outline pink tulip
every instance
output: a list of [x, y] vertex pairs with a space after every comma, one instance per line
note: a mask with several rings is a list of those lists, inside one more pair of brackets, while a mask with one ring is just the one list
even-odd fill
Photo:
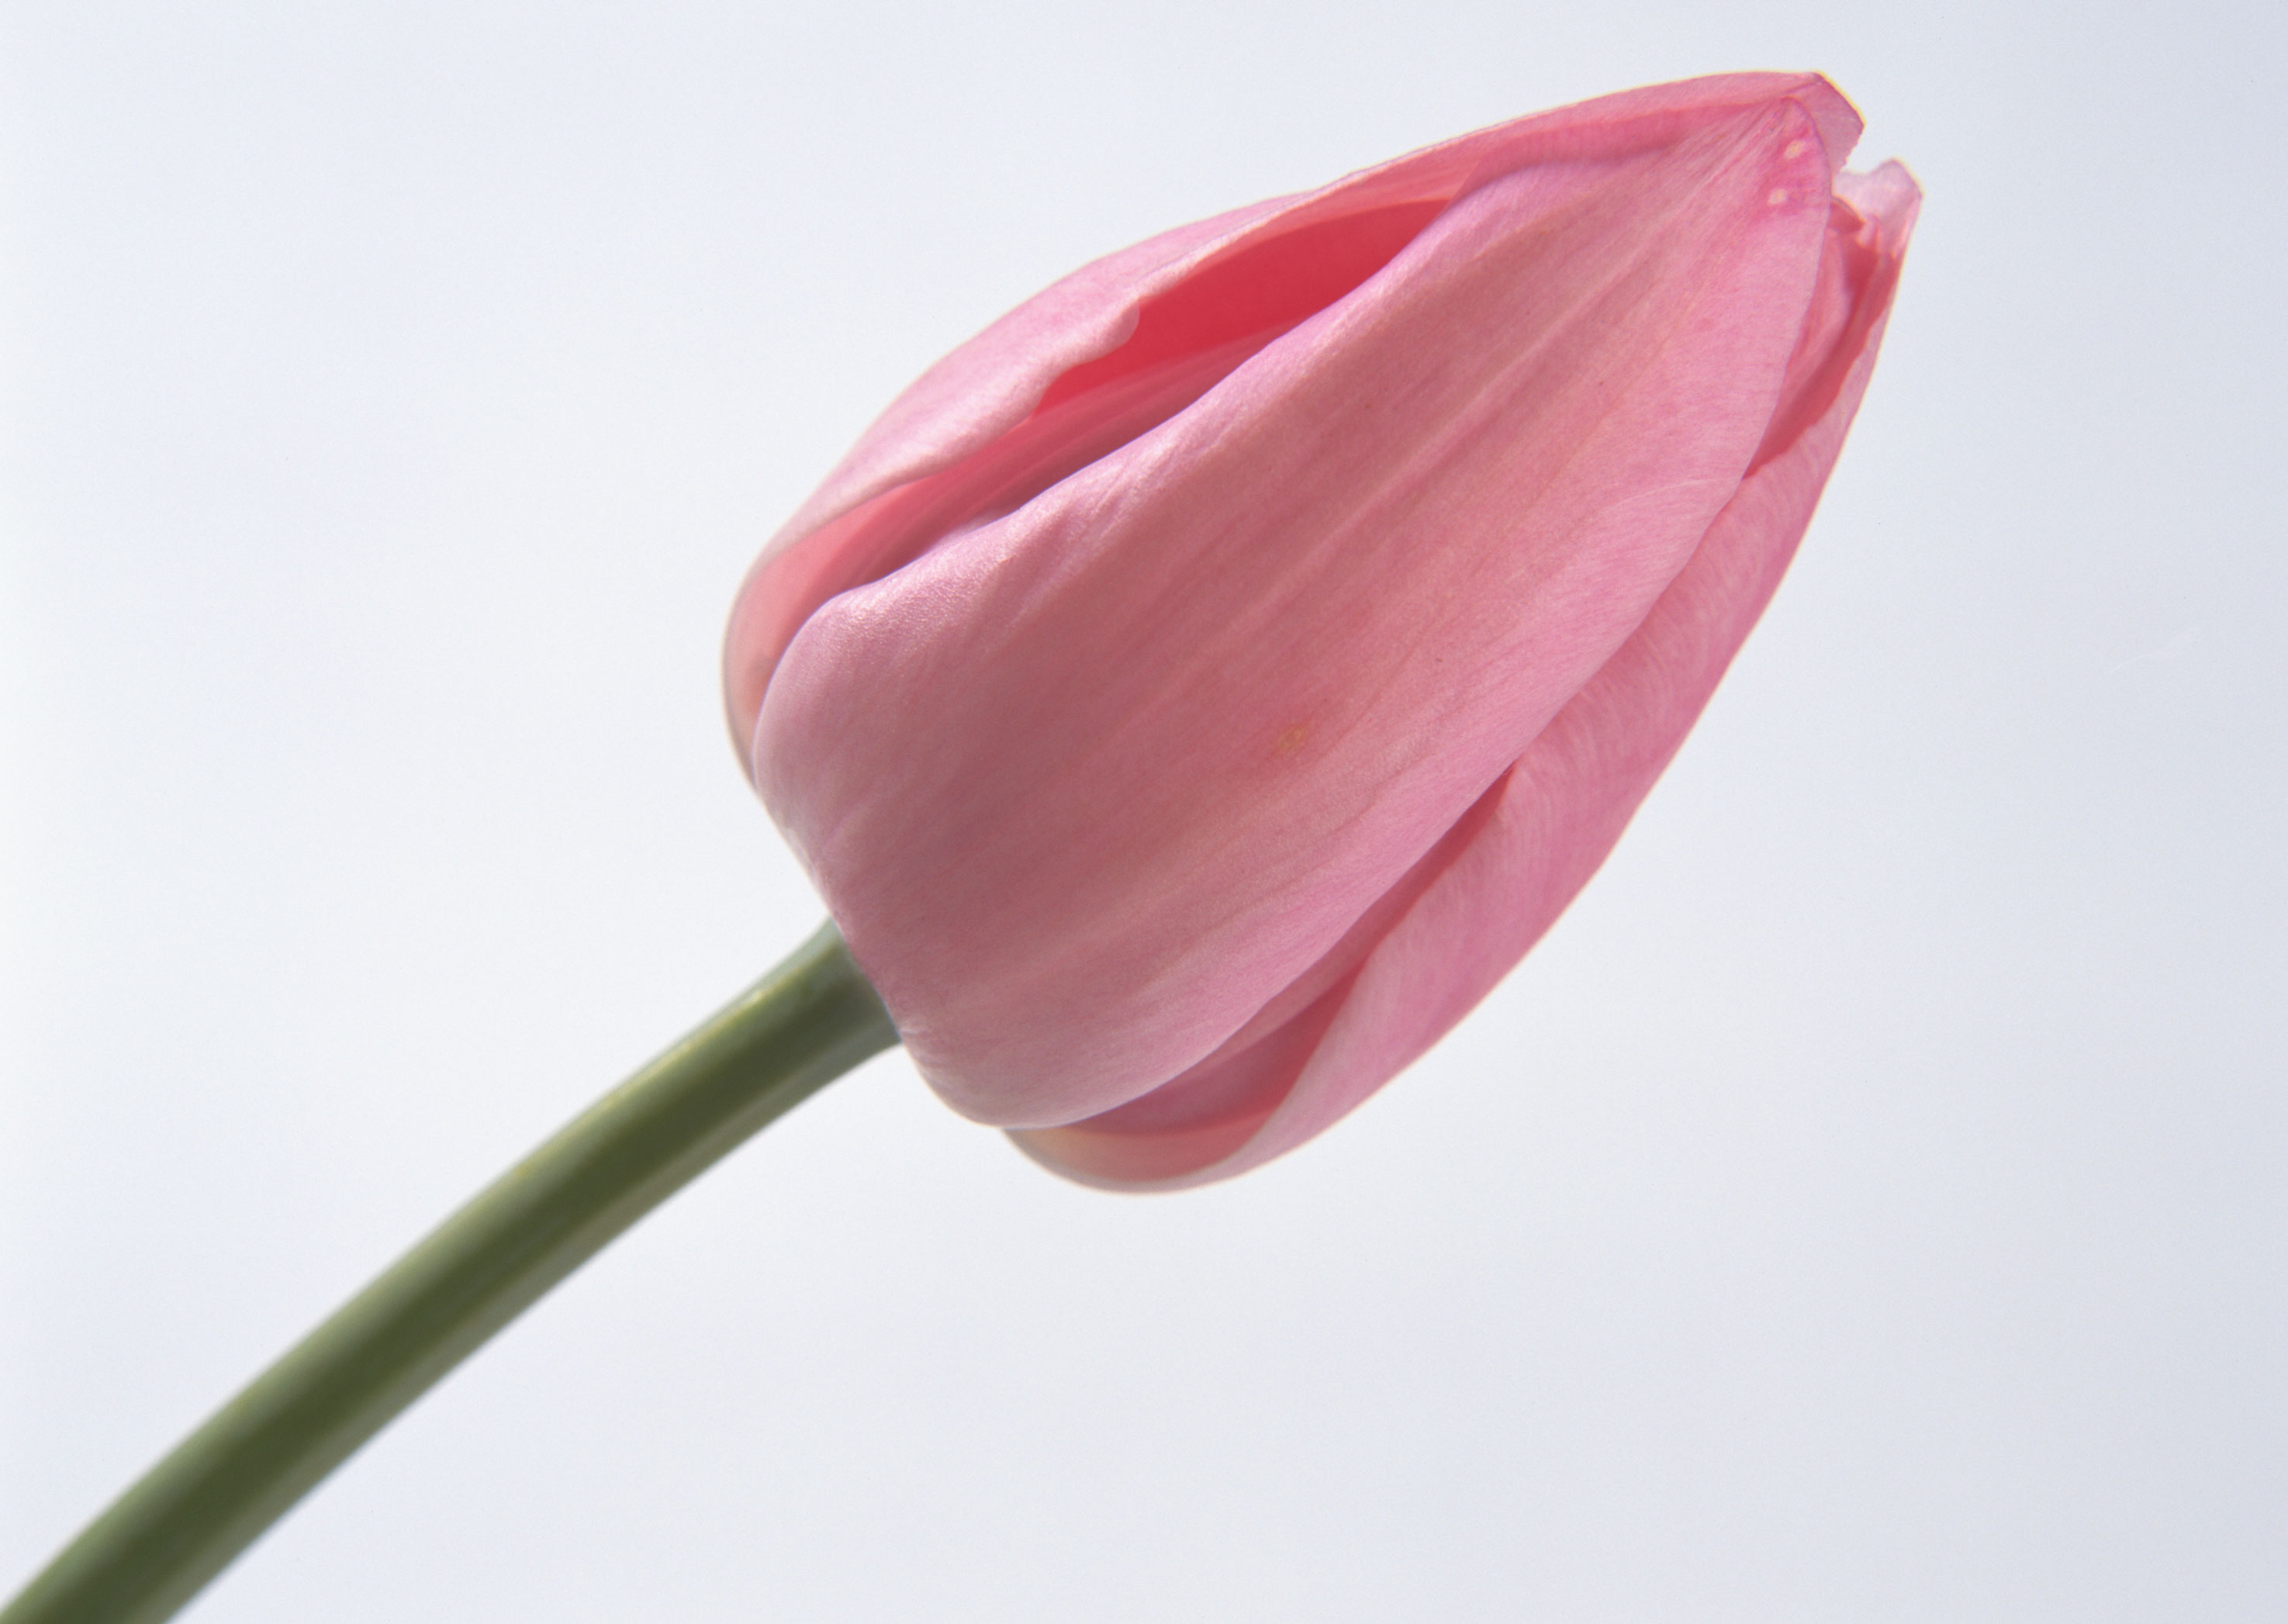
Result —
[[1022, 305], [935, 366], [893, 405], [758, 560], [735, 609], [727, 654], [728, 706], [753, 779], [936, 1090], [1066, 1175], [1111, 1188], [1179, 1187], [1231, 1176], [1294, 1147], [1347, 1113], [1458, 1021], [1544, 932], [1609, 852], [1765, 606], [1803, 533], [1871, 373], [1919, 194], [1902, 167], [1840, 173], [1861, 121], [1823, 78], [1758, 73], [1642, 89], [1470, 134], [1333, 184], [1177, 229], [1087, 266]]

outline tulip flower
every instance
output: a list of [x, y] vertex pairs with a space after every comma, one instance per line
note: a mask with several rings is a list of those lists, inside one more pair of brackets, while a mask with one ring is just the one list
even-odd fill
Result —
[[441, 1224], [148, 1471], [0, 1611], [0, 1624], [157, 1624], [411, 1399], [647, 1210], [836, 1075], [900, 1040], [941, 1096], [1072, 1178], [1112, 1188], [1172, 1188], [1229, 1176], [1296, 1146], [1352, 1109], [1458, 1021], [1546, 930], [1611, 849], [1764, 607], [1803, 534], [1870, 376], [1919, 196], [1903, 169], [1842, 172], [1860, 121], [1823, 78], [1744, 74], [1637, 91], [1467, 135], [1333, 184], [1175, 230], [1083, 268], [955, 351], [894, 404], [757, 562], [735, 607], [726, 654], [729, 713], [755, 784], [825, 896], [835, 923]]
[[1825, 79], [1759, 73], [1661, 85], [1519, 120], [1151, 239], [1061, 281], [937, 364], [891, 407], [764, 553], [742, 590], [727, 642], [728, 710], [754, 783], [807, 869], [923, 1074], [948, 1102], [1071, 1176], [1111, 1187], [1174, 1187], [1228, 1176], [1293, 1147], [1353, 1108], [1466, 1015], [1545, 931], [1609, 852], [1765, 606], [1804, 531], [1870, 376], [1919, 194], [1902, 167], [1842, 172], [1861, 121]]

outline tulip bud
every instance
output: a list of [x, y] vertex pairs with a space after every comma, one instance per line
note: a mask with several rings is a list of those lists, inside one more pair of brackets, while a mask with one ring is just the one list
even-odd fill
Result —
[[1871, 372], [1919, 193], [1901, 167], [1842, 174], [1860, 120], [1823, 78], [1743, 74], [1641, 90], [1476, 132], [1334, 183], [1175, 230], [1085, 267], [1022, 305], [932, 368], [886, 412], [758, 560], [735, 608], [726, 655], [729, 713], [751, 775], [933, 1088], [1061, 1172], [1112, 1188], [1171, 1188], [1228, 1176], [1294, 1147], [1349, 1111], [1458, 1021], [1540, 936], [1607, 855], [1763, 608], [1807, 523]]

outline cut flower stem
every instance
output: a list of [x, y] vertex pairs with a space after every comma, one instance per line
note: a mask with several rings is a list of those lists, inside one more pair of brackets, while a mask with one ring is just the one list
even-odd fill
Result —
[[0, 1612], [0, 1624], [153, 1624], [172, 1614], [330, 1471], [486, 1341], [632, 1224], [733, 1149], [834, 1079], [900, 1041], [889, 1018], [830, 922], [759, 982], [569, 1124], [457, 1211], [222, 1407], [117, 1500]]

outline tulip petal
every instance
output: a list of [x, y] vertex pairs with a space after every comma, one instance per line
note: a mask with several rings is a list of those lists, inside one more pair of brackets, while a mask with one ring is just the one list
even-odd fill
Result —
[[[757, 718], [756, 778], [927, 1076], [957, 1109], [1007, 1126], [1053, 1127], [1115, 1107], [1197, 1066], [1319, 961], [1442, 840], [1646, 621], [1763, 448], [1822, 266], [1833, 144], [1818, 97], [1782, 96], [1719, 115], [1636, 111], [1683, 130], [1668, 146], [1614, 154], [1596, 124], [1571, 125], [1574, 156], [1497, 176], [1466, 193], [1353, 295], [1263, 347], [1191, 406], [1002, 518], [946, 535], [918, 559], [818, 606], [785, 650]], [[1482, 837], [1378, 947], [1314, 1054], [1325, 1053], [1396, 985], [1419, 920], [1437, 916], [1505, 815], [1505, 796]], [[1793, 448], [1768, 463], [1759, 488], [1801, 460]]]
[[1091, 1121], [1013, 1136], [1036, 1159], [1083, 1183], [1130, 1190], [1182, 1188], [1231, 1176], [1295, 1147], [1347, 1113], [1460, 1019], [1548, 928], [1605, 857], [1695, 720], [1771, 595], [1804, 532], [1871, 375], [1920, 195], [1903, 167], [1887, 163], [1870, 176], [1839, 176], [1819, 280], [1759, 463], [1643, 623], [1481, 802], [1465, 849], [1406, 899], [1403, 911], [1312, 1005], [1236, 1053], [1227, 1050], [1169, 1087]]
[[[1009, 459], [1044, 473], [1027, 447], [1001, 445], [1079, 378], [1124, 352], [1151, 349], [1154, 310], [1236, 257], [1258, 252], [1272, 240], [1373, 215], [1407, 215], [1426, 202], [1434, 209], [1490, 178], [1533, 164], [1613, 159], [1670, 147], [1713, 119], [1790, 98], [1808, 110], [1833, 168], [1839, 168], [1861, 126], [1847, 100], [1818, 75], [1747, 73], [1636, 90], [1515, 121], [1406, 155], [1299, 198], [1267, 201], [1169, 232], [1087, 265], [1019, 307], [932, 368], [886, 412], [762, 552], [740, 591], [726, 645], [726, 689], [730, 724], [743, 760], [751, 759], [755, 719], [773, 669], [798, 626], [828, 598], [901, 567], [942, 529], [957, 528], [1021, 480], [996, 464]], [[1099, 406], [1107, 420], [1083, 435], [1086, 461], [1172, 415], [1283, 328], [1272, 324], [1195, 369], [1197, 375]], [[913, 490], [950, 474], [953, 489]]]

